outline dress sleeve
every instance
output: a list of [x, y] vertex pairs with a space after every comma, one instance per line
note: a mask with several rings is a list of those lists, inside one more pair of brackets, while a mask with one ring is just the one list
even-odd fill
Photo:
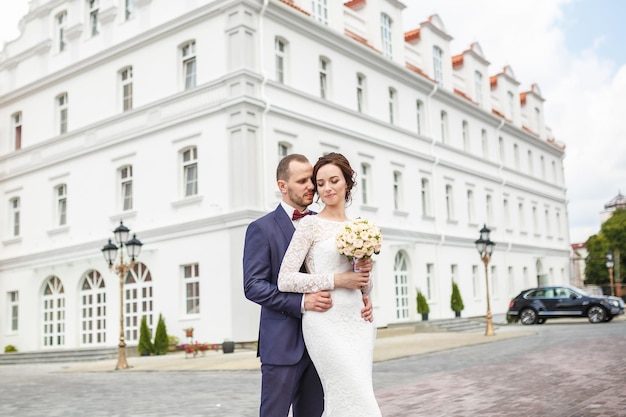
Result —
[[284, 292], [313, 293], [321, 291], [334, 289], [334, 274], [320, 274], [300, 272], [301, 267], [305, 260], [309, 251], [315, 242], [316, 230], [316, 221], [311, 217], [305, 217], [297, 227], [289, 246], [283, 259], [279, 273], [278, 280], [278, 286], [279, 290]]

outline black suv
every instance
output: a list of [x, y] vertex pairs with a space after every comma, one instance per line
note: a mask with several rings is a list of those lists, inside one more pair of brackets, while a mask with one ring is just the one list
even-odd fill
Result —
[[543, 324], [547, 319], [569, 317], [587, 317], [590, 323], [598, 323], [612, 320], [614, 316], [624, 314], [624, 303], [621, 298], [609, 296], [593, 296], [576, 287], [563, 285], [559, 286], [545, 286], [524, 290], [509, 302], [508, 317], [525, 325], [538, 324]]

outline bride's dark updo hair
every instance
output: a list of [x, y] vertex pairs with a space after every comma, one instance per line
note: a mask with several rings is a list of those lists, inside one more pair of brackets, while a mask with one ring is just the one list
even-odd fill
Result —
[[319, 195], [317, 188], [317, 173], [321, 167], [328, 164], [332, 164], [340, 168], [341, 172], [342, 172], [347, 186], [346, 189], [345, 201], [348, 202], [351, 200], [351, 191], [355, 184], [356, 173], [352, 168], [348, 160], [340, 153], [331, 152], [319, 158], [313, 168], [313, 174], [312, 178], [315, 189], [315, 193]]

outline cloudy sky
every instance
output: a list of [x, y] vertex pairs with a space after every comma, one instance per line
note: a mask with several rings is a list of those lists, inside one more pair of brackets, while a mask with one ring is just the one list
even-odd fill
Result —
[[[467, 49], [472, 42], [479, 42], [490, 65], [490, 75], [498, 73], [506, 65], [510, 65], [521, 85], [521, 91], [527, 91], [533, 83], [538, 84], [545, 100], [544, 109], [547, 123], [557, 140], [566, 144], [565, 173], [571, 242], [583, 242], [600, 228], [599, 214], [605, 204], [620, 191], [626, 194], [626, 67], [626, 26], [617, 20], [626, 18], [626, 1], [619, 0], [402, 0], [407, 7], [404, 11], [404, 30], [415, 29], [432, 14], [438, 14], [452, 37], [452, 52], [457, 54]], [[18, 37], [17, 25], [21, 17], [27, 10], [27, 0], [4, 0], [0, 6], [0, 48], [3, 42]]]

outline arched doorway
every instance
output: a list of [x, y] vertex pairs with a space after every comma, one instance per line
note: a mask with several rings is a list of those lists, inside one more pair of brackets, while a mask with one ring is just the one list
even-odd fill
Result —
[[145, 264], [138, 262], [131, 269], [126, 276], [125, 283], [125, 327], [125, 338], [127, 342], [138, 342], [141, 319], [146, 316], [147, 323], [151, 334], [153, 334], [154, 325], [153, 312], [153, 289], [151, 273]]
[[82, 278], [80, 291], [81, 313], [80, 343], [83, 345], [104, 344], [106, 341], [106, 300], [105, 283], [103, 278], [99, 272], [95, 270], [89, 270]]
[[60, 279], [56, 276], [51, 276], [44, 282], [43, 294], [42, 298], [43, 302], [43, 346], [48, 347], [65, 346], [65, 295], [63, 285]]

